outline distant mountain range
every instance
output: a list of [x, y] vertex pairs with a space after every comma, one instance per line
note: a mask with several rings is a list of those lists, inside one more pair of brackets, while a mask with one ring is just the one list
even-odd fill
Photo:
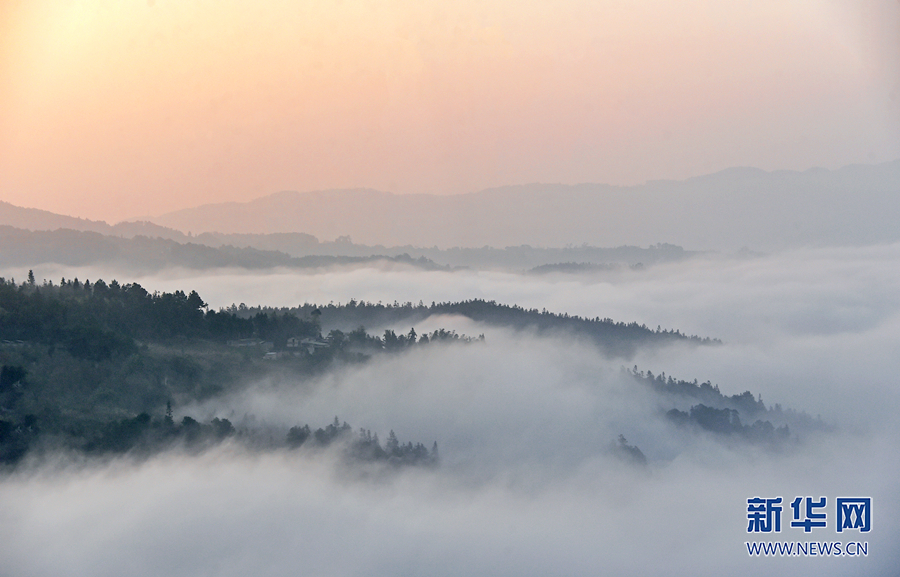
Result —
[[[155, 217], [153, 222], [106, 224], [0, 203], [0, 223], [32, 230], [73, 229], [126, 237], [139, 235], [212, 245], [230, 244], [284, 251], [284, 243], [316, 245], [317, 239], [352, 238], [354, 244], [431, 247], [498, 247], [526, 245], [557, 247], [586, 244], [596, 246], [676, 244], [692, 250], [734, 250], [745, 246], [755, 250], [774, 250], [791, 247], [848, 244], [852, 245], [900, 241], [900, 160], [877, 165], [853, 165], [836, 170], [812, 169], [801, 172], [736, 168], [682, 181], [656, 181], [637, 186], [535, 184], [497, 188], [470, 194], [448, 196], [398, 195], [367, 189], [277, 193], [248, 202], [204, 205]], [[216, 235], [187, 236], [186, 232]]]
[[192, 242], [180, 243], [169, 239], [140, 236], [124, 238], [88, 231], [61, 229], [50, 231], [32, 231], [0, 225], [0, 267], [13, 266], [33, 266], [45, 263], [79, 266], [103, 264], [116, 266], [119, 270], [142, 271], [146, 272], [160, 270], [170, 267], [181, 267], [199, 270], [224, 267], [253, 269], [280, 268], [311, 268], [384, 262], [406, 265], [428, 270], [450, 270], [449, 266], [441, 266], [421, 255], [415, 258], [403, 253], [387, 255], [368, 252], [364, 255], [311, 254], [297, 257], [278, 251], [262, 250], [249, 246], [234, 247], [230, 245], [214, 247]]
[[179, 231], [154, 224], [150, 222], [123, 222], [115, 225], [111, 225], [103, 221], [96, 221], [61, 215], [39, 209], [19, 207], [0, 200], [0, 225], [10, 226], [20, 229], [35, 231], [50, 231], [60, 229], [64, 229], [99, 233], [105, 235], [131, 238], [137, 236], [159, 237], [174, 240], [187, 240], [189, 237]]
[[555, 246], [586, 243], [594, 246], [645, 245], [666, 242], [697, 250], [732, 250], [746, 246], [758, 251], [808, 245], [861, 244], [900, 241], [900, 161], [876, 165], [855, 165], [835, 170], [815, 169], [799, 172], [737, 168], [683, 181], [657, 181], [637, 186], [535, 184], [497, 188], [471, 194], [449, 196], [399, 195], [364, 189], [309, 192], [282, 192], [244, 203], [213, 204], [166, 214], [154, 219], [157, 224], [181, 230], [252, 233], [273, 232], [303, 232], [329, 240], [346, 234], [363, 244], [463, 247], [532, 245]]
[[[379, 263], [394, 263], [429, 270], [453, 270], [458, 268], [501, 269], [522, 272], [530, 268], [545, 266], [537, 273], [573, 273], [621, 270], [624, 263], [638, 269], [644, 265], [690, 258], [694, 254], [673, 245], [660, 245], [648, 248], [630, 247], [602, 248], [585, 246], [547, 249], [527, 247], [456, 249], [445, 250], [430, 248], [370, 246], [341, 242], [320, 243], [308, 235], [296, 234], [252, 235], [214, 235], [209, 233], [192, 238], [190, 242], [180, 242], [166, 238], [139, 235], [130, 238], [69, 229], [36, 232], [0, 224], [0, 267], [29, 267], [44, 263], [54, 263], [72, 266], [103, 264], [130, 271], [154, 271], [174, 266], [199, 270], [228, 267], [259, 269], [279, 267], [294, 268], [311, 268]], [[554, 267], [552, 263], [570, 263]]]

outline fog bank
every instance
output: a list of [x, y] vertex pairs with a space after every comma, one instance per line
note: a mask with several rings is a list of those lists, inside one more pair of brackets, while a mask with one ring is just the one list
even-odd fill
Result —
[[[836, 426], [832, 431], [800, 436], [778, 451], [696, 430], [676, 428], [662, 413], [675, 406], [686, 410], [692, 402], [658, 395], [621, 375], [622, 359], [605, 358], [595, 346], [572, 337], [515, 332], [454, 317], [427, 320], [415, 327], [442, 326], [485, 335], [485, 343], [421, 347], [303, 379], [280, 378], [246, 384], [245, 390], [176, 412], [283, 428], [296, 424], [325, 425], [335, 416], [384, 436], [393, 429], [402, 441], [439, 443], [442, 465], [436, 469], [353, 469], [333, 451], [280, 451], [252, 454], [233, 444], [191, 458], [173, 451], [137, 464], [124, 458], [107, 464], [35, 463], [0, 481], [0, 560], [9, 573], [38, 575], [201, 574], [421, 575], [694, 574], [889, 574], [900, 560], [895, 545], [900, 534], [896, 452], [900, 331], [900, 244], [860, 249], [803, 250], [744, 260], [713, 258], [614, 274], [529, 276], [476, 272], [443, 273], [367, 268], [325, 270], [314, 274], [221, 272], [196, 278], [187, 271], [133, 279], [150, 290], [197, 290], [213, 307], [238, 303], [292, 306], [304, 302], [458, 300], [477, 297], [562, 312], [640, 322], [723, 339], [721, 346], [685, 346], [640, 350], [629, 364], [688, 380], [713, 381], [724, 394], [761, 393], [764, 402], [807, 411]], [[793, 496], [829, 497], [829, 527], [808, 533], [785, 527], [778, 540], [868, 541], [867, 558], [749, 558], [743, 542], [762, 538], [747, 533], [746, 499], [756, 496], [784, 496], [786, 524]], [[869, 534], [835, 534], [834, 498], [872, 496], [874, 529]], [[621, 460], [608, 447], [620, 433], [647, 455], [646, 468]], [[35, 270], [42, 277], [114, 278], [109, 270]]]

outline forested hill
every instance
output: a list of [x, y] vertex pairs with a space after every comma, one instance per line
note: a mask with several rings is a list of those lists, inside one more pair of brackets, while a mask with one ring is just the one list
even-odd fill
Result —
[[679, 341], [701, 344], [715, 344], [720, 341], [708, 337], [688, 336], [675, 329], [651, 329], [635, 322], [623, 322], [601, 317], [588, 318], [536, 309], [527, 309], [517, 305], [510, 305], [480, 299], [465, 301], [424, 304], [400, 303], [387, 304], [351, 301], [345, 304], [314, 305], [306, 304], [291, 311], [304, 318], [314, 311], [320, 311], [320, 321], [325, 329], [337, 328], [342, 331], [357, 327], [388, 326], [402, 324], [414, 325], [433, 315], [459, 315], [478, 322], [520, 330], [532, 329], [542, 333], [551, 332], [573, 334], [588, 338], [609, 354], [629, 357], [639, 345], [653, 345]]
[[618, 322], [608, 318], [586, 318], [482, 300], [425, 304], [383, 304], [351, 301], [341, 305], [306, 304], [293, 309], [271, 309], [239, 307], [217, 311], [209, 310], [197, 292], [151, 293], [138, 284], [71, 279], [56, 285], [49, 281], [39, 285], [32, 276], [20, 285], [0, 278], [0, 339], [11, 341], [30, 341], [52, 344], [66, 343], [69, 348], [80, 350], [87, 356], [107, 358], [117, 352], [129, 352], [135, 340], [152, 342], [175, 338], [204, 339], [219, 342], [253, 337], [272, 342], [277, 349], [291, 337], [321, 337], [321, 331], [349, 332], [360, 327], [383, 327], [404, 323], [413, 326], [432, 315], [460, 315], [478, 322], [520, 330], [531, 329], [543, 332], [566, 332], [590, 338], [608, 353], [628, 356], [641, 344], [658, 344], [675, 341], [711, 344], [718, 341], [683, 334], [677, 330], [654, 330], [634, 322]]
[[[416, 340], [372, 336], [358, 331], [344, 337], [336, 333], [323, 338], [316, 314], [305, 318], [274, 312], [258, 312], [250, 316], [209, 310], [197, 292], [151, 293], [138, 284], [71, 279], [56, 284], [36, 282], [32, 275], [22, 284], [0, 278], [0, 467], [18, 462], [29, 450], [64, 448], [90, 453], [151, 451], [177, 444], [199, 448], [235, 434], [254, 444], [254, 431], [236, 431], [227, 420], [214, 419], [205, 425], [184, 414], [179, 426], [173, 419], [172, 406], [177, 408], [234, 391], [251, 381], [288, 374], [293, 379], [312, 376], [338, 363], [362, 363], [372, 354], [392, 354], [410, 345], [425, 346], [434, 341], [472, 342], [468, 338], [441, 330]], [[315, 430], [300, 426], [279, 445], [300, 446], [308, 435], [312, 446], [325, 446], [340, 436], [356, 458], [406, 464], [436, 463], [436, 450], [427, 451], [422, 443], [402, 445], [391, 435], [383, 448], [370, 434], [348, 435], [344, 426]], [[358, 342], [367, 354], [352, 350]]]
[[[215, 418], [206, 425], [181, 412], [181, 424], [175, 423], [172, 410], [229, 393], [260, 379], [287, 377], [294, 381], [353, 363], [363, 363], [374, 355], [392, 355], [433, 346], [484, 346], [482, 337], [474, 339], [443, 329], [419, 335], [412, 325], [434, 315], [459, 315], [487, 325], [593, 340], [601, 349], [622, 359], [640, 346], [684, 342], [706, 345], [719, 341], [597, 317], [591, 319], [481, 300], [425, 305], [352, 302], [341, 305], [304, 305], [290, 310], [240, 306], [217, 311], [209, 310], [197, 292], [152, 293], [137, 284], [72, 279], [38, 284], [31, 274], [25, 282], [0, 281], [0, 466], [17, 463], [31, 449], [59, 447], [93, 453], [159, 450], [175, 444], [201, 448], [236, 434], [250, 444], [323, 447], [340, 436], [355, 458], [407, 464], [434, 464], [437, 460], [436, 446], [429, 452], [422, 443], [399, 445], [391, 434], [385, 446], [367, 432], [350, 436], [348, 424], [314, 431], [305, 425], [283, 430], [280, 442], [259, 441], [270, 435], [233, 427], [229, 421]], [[710, 383], [697, 384], [633, 370], [631, 377], [670, 400], [673, 408], [664, 414], [672, 426], [775, 447], [791, 438], [789, 430], [820, 430], [821, 423], [777, 406], [768, 409], [749, 392], [725, 397]], [[383, 336], [366, 332], [365, 325], [383, 330]]]

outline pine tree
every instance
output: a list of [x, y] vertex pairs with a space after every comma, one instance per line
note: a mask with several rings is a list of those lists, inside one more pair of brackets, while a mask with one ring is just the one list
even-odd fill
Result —
[[395, 455], [399, 455], [400, 449], [399, 441], [393, 430], [391, 430], [385, 446], [385, 450], [388, 454]]

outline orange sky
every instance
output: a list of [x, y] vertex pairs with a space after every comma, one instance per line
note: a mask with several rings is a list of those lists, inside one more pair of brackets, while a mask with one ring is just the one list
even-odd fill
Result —
[[77, 216], [114, 221], [212, 202], [246, 200], [284, 189], [370, 187], [401, 193], [460, 193], [498, 185], [540, 181], [635, 183], [657, 178], [682, 178], [736, 165], [796, 169], [900, 158], [900, 3], [895, 0], [717, 0], [647, 1], [347, 0], [247, 2], [234, 0], [0, 0], [0, 200]]

